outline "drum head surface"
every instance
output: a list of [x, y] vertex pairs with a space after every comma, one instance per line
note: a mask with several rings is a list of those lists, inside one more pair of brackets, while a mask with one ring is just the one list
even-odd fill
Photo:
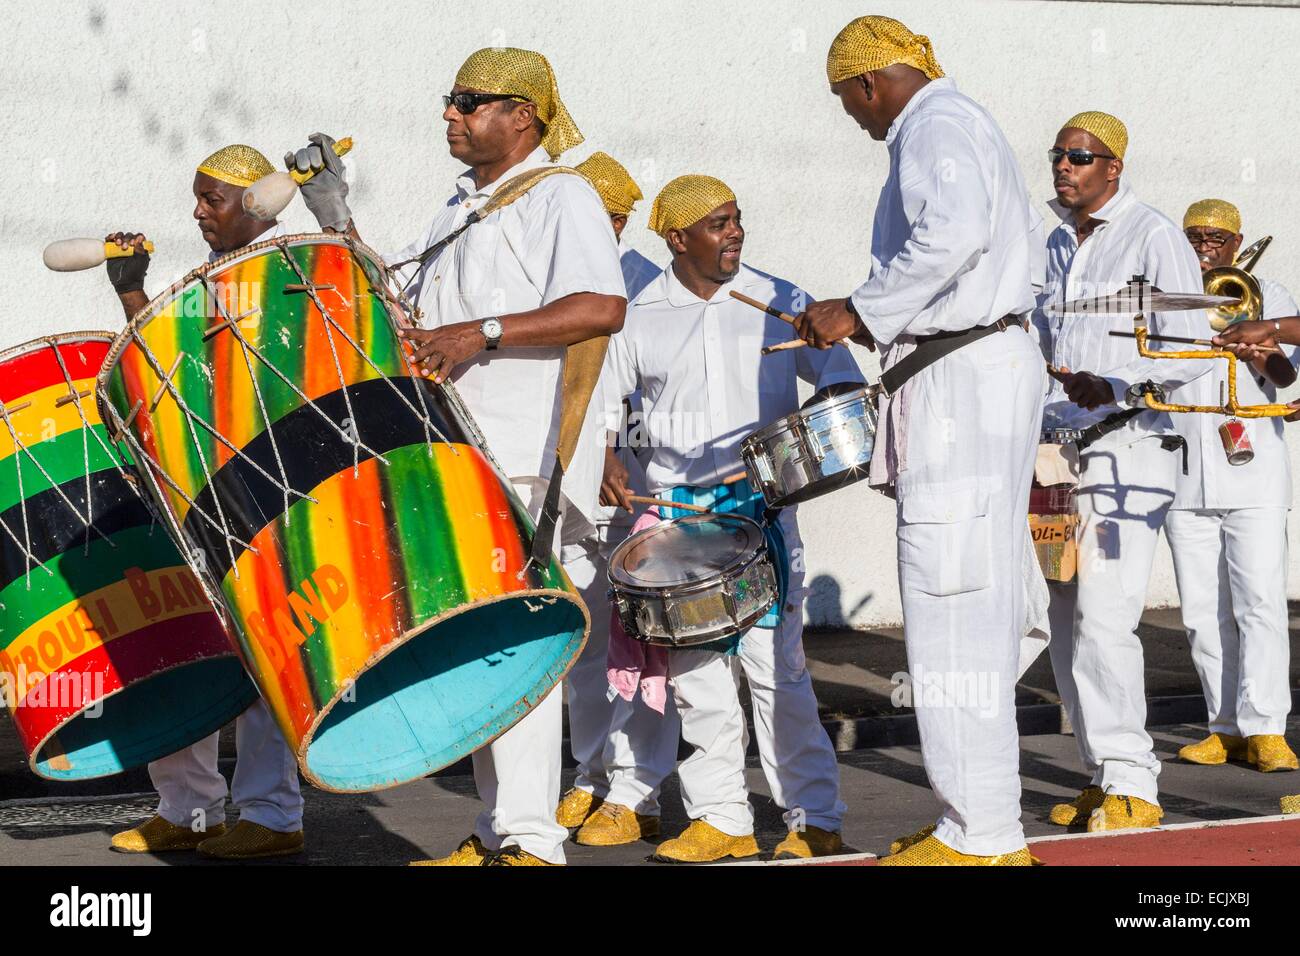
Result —
[[620, 545], [611, 562], [611, 576], [619, 582], [642, 588], [666, 588], [716, 578], [723, 572], [741, 565], [763, 545], [762, 529], [754, 522], [739, 515], [695, 515], [668, 521], [638, 533]]

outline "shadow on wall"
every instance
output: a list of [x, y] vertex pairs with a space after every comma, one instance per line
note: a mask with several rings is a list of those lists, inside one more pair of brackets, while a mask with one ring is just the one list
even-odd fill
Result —
[[843, 592], [839, 581], [833, 576], [826, 574], [819, 574], [809, 583], [806, 604], [808, 620], [811, 625], [833, 627], [852, 627], [851, 621], [874, 600], [874, 592], [868, 592], [851, 607], [843, 608]]

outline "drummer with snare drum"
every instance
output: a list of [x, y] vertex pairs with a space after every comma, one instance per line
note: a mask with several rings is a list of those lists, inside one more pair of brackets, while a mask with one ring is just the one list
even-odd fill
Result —
[[[743, 772], [747, 734], [737, 689], [738, 670], [743, 670], [751, 688], [761, 762], [775, 801], [785, 811], [790, 833], [777, 848], [776, 857], [807, 857], [838, 852], [843, 813], [835, 754], [822, 728], [802, 646], [803, 554], [793, 508], [768, 516], [762, 496], [746, 480], [723, 482], [742, 470], [740, 444], [747, 434], [798, 409], [797, 376], [824, 390], [862, 385], [864, 379], [846, 348], [785, 350], [764, 357], [762, 349], [794, 338], [791, 326], [730, 297], [733, 290], [792, 313], [802, 312], [809, 297], [792, 284], [740, 264], [745, 232], [734, 193], [716, 178], [691, 174], [669, 182], [655, 200], [649, 224], [666, 242], [673, 262], [632, 301], [623, 332], [613, 340], [605, 369], [624, 395], [641, 388], [652, 455], [647, 466], [648, 491], [656, 497], [744, 515], [766, 524], [767, 542], [784, 585], [782, 599], [752, 628], [710, 646], [668, 651], [667, 677], [692, 754], [679, 768], [684, 802], [692, 822], [684, 833], [659, 845], [656, 858], [677, 862], [706, 862], [758, 853]], [[621, 465], [613, 454], [607, 456], [603, 500], [630, 508]], [[590, 828], [621, 807], [636, 827], [647, 822], [632, 817], [619, 768], [610, 768], [609, 812], [592, 817]], [[666, 508], [668, 518], [686, 513]]]

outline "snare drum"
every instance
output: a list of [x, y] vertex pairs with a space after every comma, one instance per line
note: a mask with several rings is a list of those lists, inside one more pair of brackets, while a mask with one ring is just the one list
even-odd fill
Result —
[[520, 719], [562, 679], [586, 640], [587, 611], [555, 560], [543, 567], [527, 562], [534, 526], [453, 389], [412, 375], [395, 327], [406, 320], [378, 256], [344, 236], [306, 235], [256, 243], [196, 270], [144, 310], [115, 342], [99, 381], [100, 405], [134, 455], [156, 501], [228, 620], [251, 673], [308, 780], [335, 792], [377, 790], [426, 775], [483, 746]]
[[778, 420], [752, 433], [741, 444], [741, 454], [752, 486], [760, 491], [769, 507], [785, 507], [817, 497], [867, 477], [875, 440], [877, 413], [871, 390], [864, 387], [831, 397]]
[[678, 648], [706, 644], [752, 627], [778, 600], [777, 576], [760, 525], [745, 517], [733, 514], [699, 514], [670, 520], [646, 529], [624, 540], [611, 555], [608, 577], [612, 588], [614, 605], [626, 633], [649, 644]]

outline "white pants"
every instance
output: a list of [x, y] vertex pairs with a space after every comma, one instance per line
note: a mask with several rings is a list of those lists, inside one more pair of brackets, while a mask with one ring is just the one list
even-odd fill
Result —
[[1287, 553], [1286, 508], [1258, 508], [1223, 510], [1170, 510], [1164, 524], [1173, 555], [1184, 624], [1207, 704], [1210, 731], [1243, 736], [1284, 733], [1290, 708], [1288, 610], [1286, 600]]
[[[1070, 670], [1077, 702], [1071, 717], [1085, 766], [1093, 772], [1093, 783], [1106, 792], [1136, 797], [1154, 803], [1158, 801], [1157, 778], [1161, 767], [1145, 727], [1146, 711], [1143, 648], [1136, 632], [1143, 610], [1158, 534], [1173, 498], [1180, 453], [1162, 448], [1159, 437], [1150, 436], [1124, 446], [1102, 439], [1081, 454], [1077, 588]], [[1056, 665], [1064, 648], [1057, 648], [1052, 660]]]
[[1025, 621], [1024, 556], [1029, 488], [1040, 425], [1045, 382], [1042, 355], [1023, 329], [1013, 328], [968, 345], [920, 372], [909, 383], [905, 465], [896, 479], [899, 581], [912, 694], [927, 777], [943, 808], [935, 836], [961, 854], [994, 855], [1017, 851], [1026, 845], [1020, 821], [1019, 751], [1014, 698], [1020, 647]]
[[[279, 832], [292, 832], [302, 829], [303, 800], [300, 794], [297, 763], [263, 700], [259, 698], [236, 719], [236, 764], [230, 794], [240, 818]], [[225, 821], [226, 781], [218, 769], [218, 733], [214, 733], [199, 742], [148, 765], [150, 778], [161, 799], [156, 813], [177, 826], [206, 829]]]

